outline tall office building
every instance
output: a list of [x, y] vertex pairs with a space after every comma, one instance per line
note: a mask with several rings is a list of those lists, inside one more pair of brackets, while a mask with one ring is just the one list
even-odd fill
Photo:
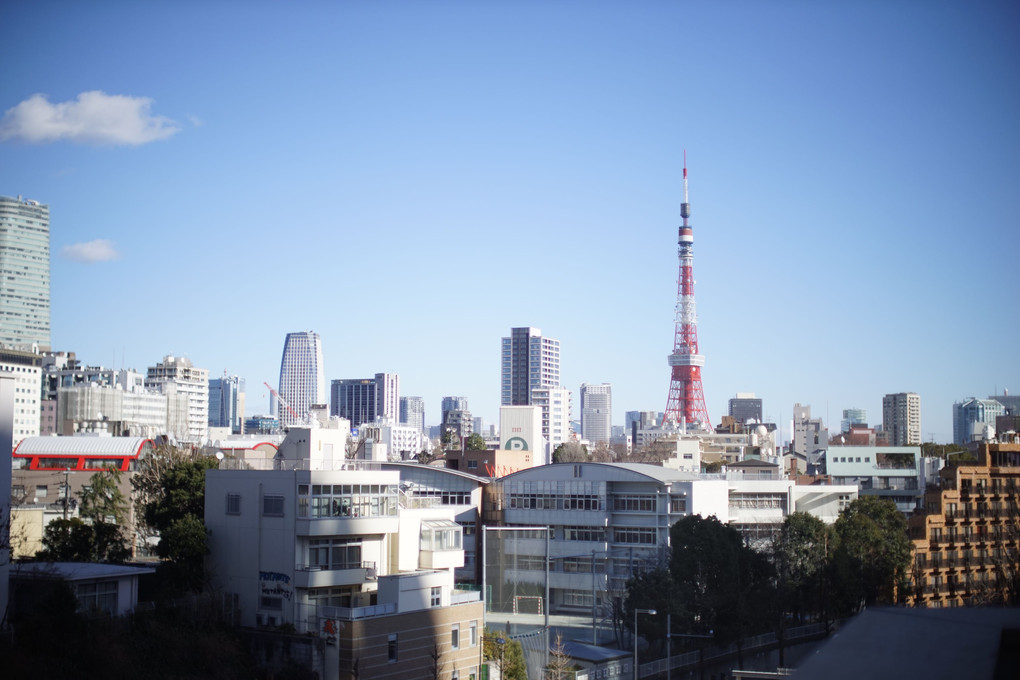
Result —
[[424, 398], [416, 396], [409, 396], [405, 397], [399, 397], [399, 423], [415, 428], [419, 431], [424, 430], [425, 422], [425, 413]]
[[511, 328], [511, 336], [502, 338], [501, 375], [501, 405], [530, 405], [532, 390], [536, 388], [558, 387], [560, 383], [560, 344], [558, 340], [542, 336], [540, 329], [528, 327]]
[[728, 409], [728, 415], [734, 419], [737, 423], [745, 424], [752, 420], [760, 423], [763, 419], [762, 410], [763, 412], [762, 399], [756, 398], [754, 393], [737, 393], [735, 397], [729, 400]]
[[396, 423], [399, 418], [399, 378], [397, 374], [377, 373], [373, 379], [340, 379], [331, 381], [330, 396], [330, 414], [348, 419], [353, 427], [375, 422], [377, 418], [389, 419]]
[[317, 333], [310, 331], [287, 334], [282, 356], [278, 391], [280, 397], [286, 404], [278, 404], [278, 415], [282, 428], [304, 424], [312, 406], [326, 404], [326, 386], [322, 347], [320, 337]]
[[50, 331], [50, 240], [49, 207], [33, 200], [0, 196], [0, 310], [0, 345], [15, 349], [49, 349], [51, 340]]
[[848, 433], [853, 426], [860, 426], [867, 427], [867, 418], [866, 409], [856, 408], [851, 408], [842, 410], [841, 432]]
[[237, 376], [230, 376], [225, 372], [223, 377], [210, 380], [209, 385], [209, 411], [208, 420], [210, 427], [230, 427], [233, 434], [242, 434], [245, 414], [245, 380]]
[[153, 367], [148, 367], [144, 385], [146, 389], [156, 390], [167, 397], [167, 432], [181, 441], [196, 444], [204, 444], [208, 435], [208, 417], [209, 387], [208, 370], [194, 367], [191, 361], [185, 357], [167, 356]]
[[894, 446], [903, 446], [920, 445], [922, 440], [921, 433], [921, 417], [920, 396], [915, 393], [886, 394], [883, 398], [883, 429], [889, 439], [889, 445]]
[[996, 418], [1006, 413], [1006, 409], [999, 401], [992, 399], [983, 400], [974, 398], [970, 398], [963, 402], [955, 403], [953, 407], [953, 431], [954, 443], [963, 445], [982, 438], [984, 427], [989, 426], [994, 427]]
[[612, 435], [612, 407], [611, 384], [607, 383], [597, 384], [582, 384], [580, 388], [581, 430], [582, 437], [593, 444], [602, 441], [609, 443]]

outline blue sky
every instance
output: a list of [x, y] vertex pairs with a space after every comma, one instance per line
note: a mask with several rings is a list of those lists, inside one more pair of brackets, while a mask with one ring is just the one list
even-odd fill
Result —
[[51, 206], [53, 344], [88, 363], [144, 369], [168, 353], [184, 354], [215, 376], [227, 371], [247, 378], [249, 412], [266, 410], [286, 332], [313, 329], [322, 335], [328, 379], [400, 373], [402, 394], [425, 396], [428, 421], [436, 422], [442, 395], [466, 395], [474, 413], [494, 422], [499, 403], [499, 340], [514, 326], [535, 326], [562, 342], [562, 382], [576, 393], [581, 382], [612, 382], [616, 425], [626, 410], [664, 409], [673, 333], [682, 155], [687, 149], [704, 388], [710, 416], [717, 423], [735, 392], [754, 391], [772, 420], [786, 422], [799, 401], [836, 429], [843, 408], [860, 407], [878, 424], [883, 394], [908, 390], [921, 394], [923, 438], [950, 441], [952, 402], [1020, 386], [1018, 305], [1013, 281], [1020, 249], [1016, 215], [1020, 152], [1020, 7], [1006, 2], [224, 2], [13, 2], [0, 9], [6, 37], [0, 45], [0, 194], [35, 198]]

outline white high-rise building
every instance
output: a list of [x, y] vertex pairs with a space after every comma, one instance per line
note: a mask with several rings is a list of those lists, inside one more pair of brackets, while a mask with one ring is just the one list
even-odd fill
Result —
[[40, 431], [42, 371], [41, 358], [37, 353], [10, 349], [0, 349], [0, 373], [13, 379], [13, 429], [14, 445], [26, 437], [39, 435]]
[[556, 387], [560, 386], [560, 344], [558, 340], [542, 336], [540, 329], [528, 327], [511, 328], [511, 336], [502, 338], [501, 371], [501, 405], [530, 405], [532, 392], [535, 388]]
[[[188, 358], [168, 355], [154, 367], [148, 367], [144, 385], [146, 389], [154, 389], [167, 396], [167, 432], [180, 441], [203, 445], [208, 437], [208, 416], [209, 382], [207, 369], [196, 368]], [[187, 396], [187, 413], [181, 413], [175, 404], [180, 403], [177, 397], [182, 394]]]
[[28, 350], [50, 349], [50, 238], [49, 207], [33, 200], [0, 196], [0, 307], [4, 311], [0, 316], [0, 346]]
[[608, 443], [611, 439], [612, 431], [611, 413], [612, 409], [611, 384], [607, 383], [600, 384], [582, 384], [580, 390], [581, 423], [582, 437], [592, 444], [603, 441]]
[[568, 440], [570, 436], [570, 422], [572, 406], [571, 392], [566, 388], [560, 387], [545, 387], [532, 389], [532, 405], [541, 408], [542, 435], [547, 444], [547, 460], [551, 460], [552, 452], [561, 444]]
[[318, 334], [312, 331], [288, 333], [282, 355], [278, 393], [280, 397], [286, 404], [278, 404], [278, 416], [282, 428], [304, 424], [312, 405], [327, 404], [326, 382], [321, 342]]
[[920, 396], [915, 393], [886, 394], [883, 399], [883, 430], [888, 434], [890, 446], [911, 446], [920, 445], [922, 441], [921, 428], [921, 413]]

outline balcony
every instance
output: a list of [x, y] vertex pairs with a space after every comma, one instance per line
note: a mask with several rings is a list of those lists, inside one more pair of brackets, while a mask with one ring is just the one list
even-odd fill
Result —
[[297, 588], [333, 587], [351, 585], [357, 585], [377, 579], [376, 562], [363, 562], [359, 567], [331, 568], [318, 565], [297, 565], [295, 569], [294, 582]]

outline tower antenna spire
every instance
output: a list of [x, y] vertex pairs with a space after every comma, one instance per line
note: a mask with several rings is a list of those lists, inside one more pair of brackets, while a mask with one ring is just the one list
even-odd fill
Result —
[[693, 269], [693, 230], [689, 223], [690, 211], [688, 188], [686, 153], [684, 149], [683, 184], [683, 201], [681, 205], [682, 224], [679, 228], [678, 243], [679, 275], [677, 301], [675, 311], [675, 335], [673, 352], [668, 356], [668, 362], [671, 367], [671, 379], [664, 419], [674, 424], [712, 430], [705, 404], [701, 375], [704, 358], [699, 352], [698, 345]]

